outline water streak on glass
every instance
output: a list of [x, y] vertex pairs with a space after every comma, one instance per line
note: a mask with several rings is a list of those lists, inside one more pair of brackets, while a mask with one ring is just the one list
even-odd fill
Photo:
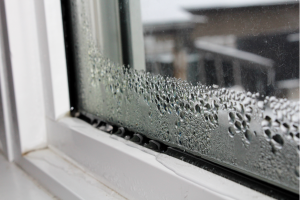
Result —
[[[146, 68], [144, 72], [122, 66], [115, 58], [108, 58], [100, 52], [101, 42], [96, 41], [91, 22], [90, 6], [94, 1], [78, 1], [72, 3], [73, 24], [76, 50], [76, 63], [79, 94], [79, 109], [98, 116], [110, 122], [144, 134], [149, 137], [234, 169], [298, 193], [299, 181], [299, 99], [299, 73], [298, 69], [299, 55], [299, 6], [298, 2], [280, 3], [276, 1], [268, 1], [273, 3], [251, 6], [245, 4], [241, 7], [234, 5], [215, 8], [207, 8], [196, 7], [195, 1], [186, 1], [186, 5], [177, 1], [167, 1], [171, 11], [167, 12], [162, 1], [141, 0], [144, 25], [144, 35], [146, 58]], [[146, 17], [144, 7], [155, 7], [159, 12], [165, 10], [166, 21], [160, 19], [156, 22], [158, 15]]]

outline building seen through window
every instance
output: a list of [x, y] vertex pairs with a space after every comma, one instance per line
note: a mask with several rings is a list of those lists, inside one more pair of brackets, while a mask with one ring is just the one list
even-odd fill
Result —
[[158, 74], [175, 77], [190, 82], [195, 85], [199, 82], [208, 85], [217, 85], [243, 91], [258, 92], [264, 95], [271, 95], [291, 99], [298, 99], [299, 91], [299, 1], [217, 1], [204, 2], [195, 0], [179, 1], [159, 1], [141, 0], [146, 59], [146, 71]]

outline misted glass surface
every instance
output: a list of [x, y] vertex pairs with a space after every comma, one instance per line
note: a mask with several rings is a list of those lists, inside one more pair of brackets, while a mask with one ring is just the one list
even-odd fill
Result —
[[[129, 15], [141, 18], [142, 23], [128, 18], [132, 36], [142, 28], [144, 47], [131, 52], [145, 52], [145, 64], [128, 68], [122, 65], [123, 58], [119, 12], [119, 1], [92, 0], [84, 1], [72, 1], [71, 8], [75, 55], [75, 63], [78, 94], [78, 111], [88, 112], [116, 125], [123, 126], [132, 131], [144, 134], [150, 138], [181, 149], [297, 193], [299, 185], [299, 14], [299, 1], [257, 0], [211, 0], [206, 2], [198, 0], [141, 0], [136, 8], [129, 3], [130, 12], [137, 12], [137, 8], [141, 8], [141, 15]], [[133, 64], [138, 58], [133, 54]]]

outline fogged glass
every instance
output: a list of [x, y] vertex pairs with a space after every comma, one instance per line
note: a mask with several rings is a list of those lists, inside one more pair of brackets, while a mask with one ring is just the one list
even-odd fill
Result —
[[[76, 82], [78, 93], [78, 102], [77, 109], [97, 116], [112, 124], [125, 127], [131, 131], [141, 133], [150, 138], [178, 148], [297, 193], [299, 185], [299, 24], [299, 1], [249, 1], [224, 1], [212, 0], [208, 2], [187, 0], [183, 1], [173, 0], [141, 0], [140, 4], [129, 4], [129, 13], [138, 12], [141, 7], [141, 16], [131, 15], [142, 19], [142, 24], [139, 24], [137, 18], [127, 19], [129, 27], [134, 27], [128, 32], [133, 42], [127, 51], [132, 53], [132, 66], [123, 66], [122, 61], [125, 54], [121, 41], [120, 8], [117, 0], [108, 1], [104, 0], [77, 1], [72, 1], [71, 9], [75, 56]], [[139, 45], [135, 44], [136, 33], [142, 29], [145, 48], [136, 49]], [[145, 51], [145, 65], [136, 65], [135, 60], [142, 57], [135, 55]]]

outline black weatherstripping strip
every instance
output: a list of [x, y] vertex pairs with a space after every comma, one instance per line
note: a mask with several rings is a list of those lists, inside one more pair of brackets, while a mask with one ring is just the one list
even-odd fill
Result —
[[134, 67], [133, 64], [133, 57], [132, 53], [131, 36], [130, 25], [129, 4], [129, 0], [119, 0], [120, 27], [121, 33], [122, 53], [123, 59], [123, 63], [125, 66], [126, 67]]
[[71, 6], [71, 1], [69, 0], [61, 0], [62, 13], [63, 21], [64, 39], [65, 45], [66, 59], [67, 65], [68, 81], [69, 89], [70, 103], [71, 109], [70, 111], [72, 116], [75, 116], [75, 114], [78, 110], [78, 99], [76, 73], [75, 51], [75, 45], [73, 35], [72, 21]]

